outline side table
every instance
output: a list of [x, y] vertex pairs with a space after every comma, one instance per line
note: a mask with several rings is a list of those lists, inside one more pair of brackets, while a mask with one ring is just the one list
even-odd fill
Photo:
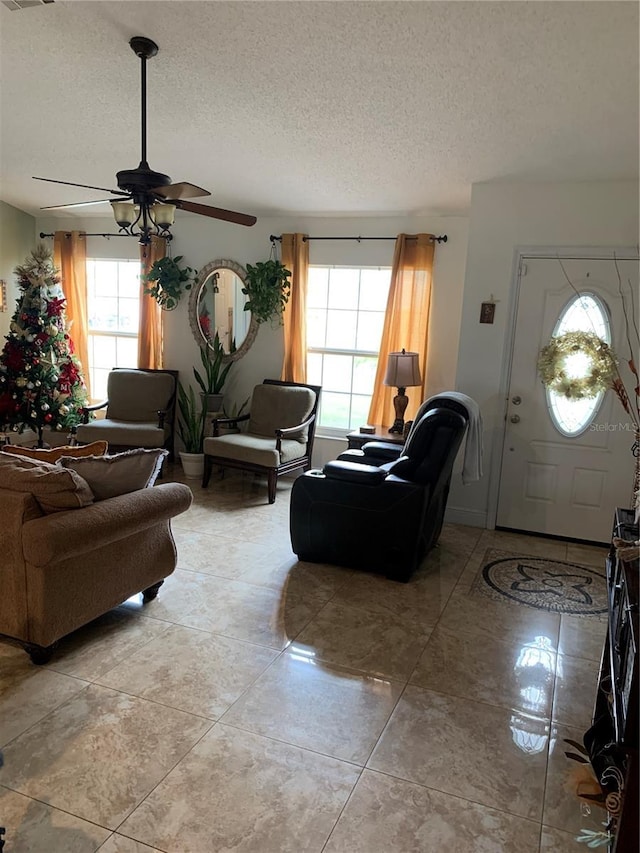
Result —
[[361, 433], [358, 429], [347, 434], [348, 449], [361, 449], [366, 442], [373, 441], [381, 441], [398, 445], [403, 447], [405, 440], [404, 436], [393, 433], [388, 433], [388, 427], [380, 425], [375, 425], [375, 433], [371, 434]]

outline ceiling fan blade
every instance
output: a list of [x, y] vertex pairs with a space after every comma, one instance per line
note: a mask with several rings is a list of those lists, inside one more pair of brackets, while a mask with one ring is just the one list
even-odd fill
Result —
[[162, 196], [169, 201], [177, 199], [189, 198], [207, 196], [212, 195], [209, 191], [187, 182], [180, 182], [152, 189], [151, 192], [155, 193]]
[[61, 204], [43, 207], [39, 210], [58, 209], [80, 207], [99, 204], [104, 204], [109, 203], [109, 199], [100, 199], [102, 200], [97, 200], [81, 202], [66, 204]]
[[115, 195], [124, 196], [129, 196], [129, 193], [120, 190], [116, 190], [95, 186], [76, 183], [54, 179], [32, 176], [33, 179], [60, 184], [78, 187], [93, 189], [110, 193]]
[[210, 206], [176, 199], [172, 201], [178, 208], [190, 212], [246, 226], [251, 226], [255, 224], [258, 219], [254, 216]]

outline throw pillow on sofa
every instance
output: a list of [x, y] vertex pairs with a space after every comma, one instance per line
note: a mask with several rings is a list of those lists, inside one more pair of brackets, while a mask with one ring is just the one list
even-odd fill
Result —
[[20, 492], [32, 494], [44, 513], [51, 513], [84, 507], [93, 503], [93, 493], [85, 480], [74, 471], [62, 469], [57, 465], [37, 460], [32, 460], [20, 455], [0, 451], [0, 488]]
[[120, 453], [99, 457], [76, 458], [64, 457], [58, 460], [57, 465], [63, 468], [72, 470], [78, 474], [89, 484], [96, 501], [102, 500], [153, 486], [160, 473], [164, 458], [168, 455], [168, 451], [163, 449], [134, 449]]
[[55, 463], [58, 459], [64, 456], [77, 458], [88, 456], [102, 456], [106, 454], [108, 450], [108, 442], [101, 440], [84, 445], [68, 446], [62, 446], [49, 449], [33, 448], [28, 448], [17, 445], [6, 445], [2, 447], [3, 452], [9, 453], [26, 457], [32, 459], [51, 463]]

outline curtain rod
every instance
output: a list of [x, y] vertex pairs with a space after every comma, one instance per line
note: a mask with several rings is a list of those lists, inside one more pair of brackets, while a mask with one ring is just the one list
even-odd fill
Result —
[[[306, 235], [302, 238], [304, 242], [311, 240], [355, 240], [359, 242], [371, 240], [396, 240], [398, 237], [366, 237], [358, 236], [348, 237], [344, 236], [330, 237], [311, 237]], [[441, 243], [445, 243], [449, 240], [447, 234], [439, 236], [432, 236], [431, 239], [436, 242]], [[273, 242], [282, 240], [282, 235], [270, 235], [270, 241]], [[413, 235], [409, 235], [409, 239], [413, 239]]]
[[[132, 237], [128, 234], [118, 233], [86, 233], [82, 232], [82, 236], [88, 237], [92, 237], [96, 236], [108, 238], [113, 237]], [[40, 238], [51, 238], [56, 235], [53, 233], [48, 233], [40, 232]], [[65, 237], [70, 237], [72, 232], [65, 232]]]

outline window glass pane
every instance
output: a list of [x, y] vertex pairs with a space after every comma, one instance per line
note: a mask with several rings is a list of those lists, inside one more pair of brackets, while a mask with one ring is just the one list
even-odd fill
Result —
[[139, 299], [121, 298], [119, 301], [119, 317], [118, 330], [137, 333], [138, 331], [139, 309]]
[[371, 400], [371, 395], [361, 396], [363, 395], [353, 395], [351, 399], [351, 406], [352, 404], [350, 423], [350, 427], [354, 429], [364, 424], [368, 423], [368, 416]]
[[318, 424], [325, 427], [346, 430], [366, 423], [374, 384], [391, 274], [390, 269], [366, 269], [331, 267], [310, 267], [307, 301], [307, 345], [312, 352], [308, 352], [308, 380], [323, 387]]
[[312, 309], [307, 311], [307, 346], [313, 348], [326, 346], [326, 340], [327, 312], [323, 309]]
[[359, 312], [356, 346], [357, 349], [375, 352], [379, 351], [382, 335], [384, 320], [384, 314], [375, 312]]
[[354, 357], [353, 384], [353, 393], [366, 394], [371, 395], [374, 387], [374, 383], [378, 360], [377, 357]]
[[348, 393], [351, 391], [351, 386], [353, 359], [352, 356], [347, 356], [326, 354], [324, 358], [323, 381], [323, 388], [332, 391], [342, 391]]
[[136, 368], [138, 360], [138, 342], [137, 338], [127, 337], [118, 337], [116, 340], [116, 346], [117, 356], [115, 366], [122, 367]]
[[601, 391], [598, 396], [590, 399], [572, 400], [552, 392], [547, 392], [547, 396], [551, 417], [559, 431], [567, 436], [577, 435], [585, 430], [596, 415], [605, 393]]
[[[139, 262], [130, 260], [106, 260], [93, 258], [87, 260], [86, 268], [87, 272], [88, 316], [90, 332], [113, 332], [109, 335], [89, 334], [89, 365], [92, 399], [96, 401], [106, 398], [107, 377], [113, 367], [137, 367], [137, 357], [139, 310]], [[117, 332], [125, 332], [127, 336], [119, 337]]]
[[110, 370], [92, 369], [91, 372], [91, 389], [92, 399], [97, 402], [101, 402], [107, 399], [107, 383]]
[[89, 329], [109, 331], [117, 329], [118, 315], [118, 301], [115, 297], [109, 298], [99, 297], [94, 300], [90, 310], [89, 323]]
[[379, 270], [369, 269], [363, 269], [361, 272], [361, 279], [359, 309], [363, 310], [386, 311], [387, 301], [390, 283], [390, 270], [386, 269]]
[[350, 425], [349, 421], [350, 403], [350, 395], [331, 392], [325, 392], [324, 387], [321, 398], [321, 411], [320, 422], [327, 427], [348, 429]]
[[88, 259], [86, 263], [87, 285], [87, 290], [88, 298], [90, 299], [95, 296], [95, 262]]
[[307, 381], [309, 384], [322, 385], [322, 369], [323, 355], [319, 353], [307, 353]]
[[116, 338], [113, 336], [94, 336], [94, 343], [93, 347], [94, 363], [94, 367], [110, 370], [116, 365]]
[[[554, 328], [553, 336], [557, 337], [571, 331], [582, 331], [594, 333], [607, 342], [611, 343], [611, 331], [606, 307], [596, 294], [582, 293], [576, 295], [563, 309]], [[546, 388], [547, 405], [552, 422], [558, 431], [567, 437], [576, 436], [584, 432], [596, 416], [604, 397], [604, 392], [600, 392], [596, 397], [579, 400], [569, 399]], [[590, 371], [591, 362], [587, 355], [580, 351], [565, 358], [564, 369], [569, 377], [582, 378]]]
[[356, 332], [358, 315], [358, 311], [334, 310], [328, 310], [326, 344], [327, 348], [342, 349], [351, 349], [355, 347], [356, 339]]
[[325, 308], [327, 304], [328, 292], [328, 280], [329, 270], [325, 267], [310, 267], [308, 273], [307, 308]]
[[119, 296], [138, 300], [139, 292], [140, 288], [139, 275], [140, 266], [138, 262], [119, 263]]
[[574, 297], [562, 312], [554, 330], [553, 336], [559, 336], [570, 331], [582, 331], [594, 333], [610, 344], [611, 340], [610, 326], [605, 305], [595, 294], [583, 293]]
[[118, 261], [100, 261], [96, 264], [95, 275], [95, 288], [96, 296], [108, 296], [117, 292], [118, 274]]
[[330, 270], [329, 277], [329, 287], [328, 308], [351, 308], [355, 309], [358, 307], [359, 283], [360, 269], [353, 269], [338, 268]]

